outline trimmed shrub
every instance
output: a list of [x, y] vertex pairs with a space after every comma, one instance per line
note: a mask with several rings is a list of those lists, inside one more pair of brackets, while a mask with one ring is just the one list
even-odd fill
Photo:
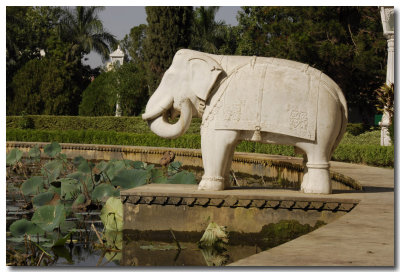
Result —
[[[199, 134], [185, 134], [177, 139], [171, 140], [162, 138], [152, 133], [145, 133], [141, 134], [111, 131], [81, 130], [42, 130], [20, 129], [8, 128], [6, 132], [6, 137], [7, 141], [18, 141], [49, 142], [56, 141], [62, 143], [77, 143], [98, 144], [121, 145], [144, 146], [169, 147], [201, 149], [201, 139]], [[369, 165], [394, 167], [394, 146], [367, 145], [350, 143], [351, 144], [341, 143], [334, 153], [332, 159], [338, 161], [367, 164]], [[273, 145], [256, 143], [244, 141], [237, 146], [236, 151], [247, 152], [251, 152], [280, 155], [293, 156], [295, 155], [293, 146]]]
[[348, 124], [347, 125], [346, 132], [347, 132], [352, 135], [356, 136], [361, 134], [367, 131], [368, 129], [368, 127], [362, 123], [350, 123]]
[[[6, 116], [6, 124], [7, 128], [21, 128], [20, 123], [23, 118], [30, 118], [33, 123], [33, 128], [40, 130], [75, 130], [90, 129], [104, 131], [130, 132], [137, 133], [151, 133], [147, 123], [140, 117], [120, 117], [108, 116], [94, 117], [72, 116], [62, 116], [40, 115], [28, 115], [24, 116]], [[191, 125], [187, 133], [190, 134], [200, 134], [200, 129], [201, 119], [197, 118], [193, 118]]]

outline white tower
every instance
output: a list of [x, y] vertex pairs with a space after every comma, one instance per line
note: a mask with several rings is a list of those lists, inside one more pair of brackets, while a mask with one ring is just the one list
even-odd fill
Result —
[[[394, 7], [386, 7], [381, 6], [380, 9], [382, 23], [384, 36], [386, 37], [388, 46], [387, 74], [386, 75], [386, 84], [389, 85], [394, 82]], [[385, 109], [382, 117], [382, 121], [380, 122], [381, 128], [381, 146], [389, 146], [391, 143], [391, 141], [389, 133], [388, 128], [390, 124], [390, 117], [388, 112]]]
[[[115, 51], [110, 54], [111, 62], [111, 66], [108, 67], [108, 70], [112, 69], [113, 67], [117, 67], [121, 65], [123, 65], [124, 55], [123, 51], [121, 50], [119, 44], [118, 47]], [[120, 117], [122, 113], [119, 103], [119, 94], [117, 94], [116, 112], [115, 115], [116, 117]], [[119, 85], [119, 82], [118, 83]]]

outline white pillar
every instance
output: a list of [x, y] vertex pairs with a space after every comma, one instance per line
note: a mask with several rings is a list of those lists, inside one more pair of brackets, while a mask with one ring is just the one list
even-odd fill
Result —
[[[389, 87], [394, 82], [394, 7], [380, 7], [381, 16], [384, 35], [387, 39], [388, 51], [387, 68], [386, 79], [386, 83]], [[391, 141], [388, 128], [390, 124], [390, 117], [385, 105], [384, 110], [381, 122], [379, 123], [381, 127], [381, 146], [387, 146], [391, 145]]]

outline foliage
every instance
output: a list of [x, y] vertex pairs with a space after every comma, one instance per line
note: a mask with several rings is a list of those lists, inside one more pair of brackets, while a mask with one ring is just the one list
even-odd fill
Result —
[[28, 62], [15, 74], [11, 84], [15, 95], [12, 103], [9, 107], [9, 111], [14, 114], [20, 114], [23, 112], [30, 114], [77, 115], [81, 92], [88, 81], [79, 76], [80, 71], [79, 67], [66, 65], [63, 61], [49, 58], [42, 59], [35, 59]]
[[60, 15], [61, 8], [57, 7], [51, 7], [7, 6], [6, 9], [6, 57], [7, 101], [7, 109], [11, 105], [15, 95], [11, 85], [12, 79], [17, 71], [26, 63], [30, 60], [40, 58], [40, 49], [46, 49], [46, 40], [48, 36], [55, 35], [57, 22]]
[[366, 125], [362, 123], [348, 123], [346, 128], [346, 132], [354, 136], [357, 136], [367, 131], [368, 130]]
[[239, 41], [236, 53], [240, 55], [252, 55], [283, 58], [307, 63], [329, 75], [343, 90], [347, 100], [349, 108], [359, 111], [364, 118], [363, 123], [371, 123], [375, 109], [376, 99], [370, 95], [371, 90], [375, 90], [384, 81], [386, 62], [385, 54], [386, 40], [382, 34], [382, 28], [380, 14], [377, 7], [243, 7], [238, 16], [239, 26]]
[[[140, 117], [118, 117], [110, 116], [94, 117], [72, 116], [60, 116], [38, 115], [28, 115], [24, 117], [32, 119], [34, 128], [38, 130], [72, 130], [91, 129], [105, 131], [127, 132], [142, 133], [151, 133], [148, 124]], [[22, 118], [21, 116], [6, 116], [6, 125], [7, 129], [14, 128], [21, 128], [19, 124]], [[197, 118], [194, 118], [187, 133], [190, 134], [196, 134], [200, 133], [200, 129], [201, 119]]]
[[389, 117], [392, 118], [394, 115], [394, 84], [392, 83], [389, 85], [385, 84], [375, 91], [376, 95], [377, 95], [378, 103], [376, 106], [378, 110], [379, 111], [383, 113], [386, 111], [389, 113]]
[[138, 26], [132, 27], [129, 34], [125, 35], [124, 39], [121, 42], [121, 47], [124, 52], [130, 57], [130, 61], [134, 62], [135, 63], [143, 63], [144, 61], [144, 52], [143, 45], [146, 35], [146, 33], [147, 25], [143, 24], [141, 24]]
[[150, 95], [154, 92], [160, 81], [164, 73], [172, 62], [172, 59], [174, 55], [179, 49], [188, 47], [191, 39], [191, 30], [193, 19], [193, 8], [188, 6], [184, 7], [179, 7], [169, 6], [165, 7], [147, 6], [146, 9], [148, 25], [146, 31], [146, 38], [144, 42], [144, 54], [146, 65], [146, 72]]
[[101, 213], [100, 217], [103, 223], [106, 230], [109, 231], [122, 231], [123, 227], [123, 205], [119, 197], [110, 197], [105, 204], [101, 211]]
[[[6, 237], [10, 241], [20, 243], [25, 241], [26, 251], [32, 251], [32, 258], [36, 258], [36, 250], [48, 256], [51, 262], [55, 261], [54, 256], [48, 253], [45, 248], [50, 248], [58, 257], [57, 246], [61, 251], [66, 243], [75, 243], [72, 239], [72, 232], [81, 231], [85, 223], [80, 221], [82, 211], [101, 210], [100, 217], [106, 229], [103, 237], [106, 241], [105, 255], [109, 260], [116, 259], [114, 254], [106, 254], [110, 252], [119, 252], [122, 247], [122, 233], [114, 233], [109, 231], [121, 231], [123, 226], [123, 205], [119, 197], [121, 188], [127, 189], [153, 182], [161, 178], [171, 183], [193, 183], [192, 174], [181, 169], [181, 163], [175, 162], [172, 172], [164, 172], [150, 164], [138, 161], [120, 160], [101, 161], [96, 164], [89, 162], [82, 157], [76, 157], [71, 161], [66, 159], [66, 155], [60, 152], [58, 143], [54, 142], [44, 147], [45, 153], [50, 156], [50, 161], [44, 164], [40, 159], [35, 165], [41, 167], [42, 176], [34, 176], [24, 181], [19, 189], [23, 193], [24, 209], [31, 209], [33, 213], [31, 220], [23, 219], [13, 222], [9, 229], [13, 237]], [[56, 170], [57, 174], [48, 175], [50, 164]], [[33, 163], [29, 158], [20, 159], [21, 164]], [[12, 153], [23, 154], [21, 150], [15, 149]], [[37, 149], [33, 152], [25, 152], [29, 154], [38, 154]], [[71, 217], [77, 218], [79, 221], [70, 221]], [[40, 263], [41, 259], [36, 259], [35, 264]], [[19, 263], [26, 263], [25, 261], [15, 260]], [[182, 177], [188, 177], [189, 181], [182, 179]], [[20, 259], [19, 255], [15, 258]]]
[[85, 116], [110, 116], [115, 115], [115, 106], [119, 97], [119, 103], [123, 116], [132, 115], [139, 115], [147, 102], [147, 87], [145, 79], [144, 69], [140, 65], [133, 62], [127, 62], [111, 71], [101, 73], [88, 87], [83, 93], [82, 97], [82, 101], [79, 107], [79, 114]]
[[191, 46], [194, 50], [210, 53], [217, 53], [220, 45], [223, 41], [223, 35], [222, 28], [225, 26], [223, 21], [215, 22], [215, 16], [219, 9], [220, 8], [215, 6], [207, 7], [201, 6], [194, 9], [193, 31], [192, 35]]
[[103, 72], [92, 82], [88, 86], [82, 93], [82, 98], [81, 102], [79, 106], [79, 115], [86, 116], [111, 116], [115, 115], [116, 95], [114, 89], [114, 72], [112, 71], [110, 72]]
[[104, 29], [102, 22], [98, 17], [98, 12], [104, 9], [103, 7], [94, 7], [78, 6], [71, 10], [66, 8], [63, 11], [59, 28], [59, 33], [63, 41], [70, 42], [72, 45], [70, 54], [83, 57], [83, 55], [88, 54], [93, 50], [101, 55], [104, 60], [108, 58], [110, 51], [110, 46], [116, 46], [116, 41], [115, 37]]

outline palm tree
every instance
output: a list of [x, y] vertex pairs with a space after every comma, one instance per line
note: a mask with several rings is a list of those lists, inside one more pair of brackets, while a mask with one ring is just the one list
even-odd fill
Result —
[[206, 7], [203, 6], [196, 8], [195, 12], [194, 21], [194, 34], [192, 40], [193, 41], [192, 46], [195, 49], [206, 52], [213, 53], [217, 53], [218, 49], [218, 45], [223, 39], [223, 28], [226, 24], [222, 21], [215, 21], [215, 16], [219, 9], [220, 8], [216, 6]]
[[103, 60], [109, 58], [110, 46], [115, 47], [117, 42], [115, 36], [106, 31], [103, 27], [102, 21], [98, 17], [98, 12], [104, 10], [104, 7], [93, 7], [77, 6], [72, 10], [68, 9], [64, 9], [60, 22], [59, 29], [60, 36], [64, 41], [72, 43], [71, 55], [78, 55], [82, 58], [85, 54], [89, 54], [93, 50], [102, 56]]

